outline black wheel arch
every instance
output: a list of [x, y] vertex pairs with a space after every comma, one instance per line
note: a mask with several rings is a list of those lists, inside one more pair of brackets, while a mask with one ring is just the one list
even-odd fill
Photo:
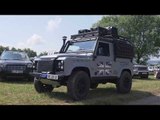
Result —
[[83, 71], [87, 73], [90, 78], [90, 72], [89, 68], [85, 67], [76, 67], [72, 70], [72, 74], [73, 73], [77, 71]]
[[130, 76], [131, 74], [132, 76], [131, 71], [130, 69], [123, 69], [121, 73], [121, 74], [125, 71], [129, 72], [130, 74]]
[[[132, 75], [131, 72], [131, 70], [127, 69], [123, 69], [121, 72], [120, 76], [118, 77], [120, 78], [122, 74], [122, 73], [126, 71], [130, 73], [130, 75]], [[117, 79], [115, 83], [119, 82], [118, 81], [118, 79]]]

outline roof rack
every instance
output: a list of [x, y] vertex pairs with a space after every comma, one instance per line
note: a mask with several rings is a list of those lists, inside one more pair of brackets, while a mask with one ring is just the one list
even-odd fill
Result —
[[78, 40], [76, 39], [81, 40], [82, 38], [95, 37], [102, 37], [106, 38], [104, 37], [110, 38], [108, 37], [113, 38], [117, 38], [114, 40], [125, 41], [132, 45], [134, 44], [129, 40], [129, 38], [122, 36], [118, 35], [118, 31], [116, 27], [105, 27], [107, 28], [102, 27], [98, 27], [96, 28], [91, 28], [90, 30], [88, 29], [79, 30], [78, 32], [79, 33], [75, 35], [71, 35], [71, 39], [74, 40]]
[[118, 35], [117, 28], [113, 27], [108, 27], [104, 28], [102, 27], [99, 27], [95, 28], [91, 28], [90, 30], [88, 29], [79, 30], [78, 32], [79, 33], [75, 35], [71, 35], [71, 39], [81, 38], [85, 37], [98, 36], [112, 35], [113, 37], [117, 37]]

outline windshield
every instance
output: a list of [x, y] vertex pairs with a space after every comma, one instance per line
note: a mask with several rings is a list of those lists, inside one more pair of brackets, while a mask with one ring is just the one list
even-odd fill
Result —
[[26, 53], [22, 52], [10, 51], [5, 51], [7, 52], [3, 52], [1, 56], [1, 59], [4, 60], [29, 60], [29, 59]]
[[96, 41], [94, 40], [92, 41], [82, 41], [78, 42], [80, 41], [76, 42], [71, 42], [68, 47], [68, 50], [67, 48], [66, 53], [71, 52], [93, 52], [94, 50], [95, 45]]

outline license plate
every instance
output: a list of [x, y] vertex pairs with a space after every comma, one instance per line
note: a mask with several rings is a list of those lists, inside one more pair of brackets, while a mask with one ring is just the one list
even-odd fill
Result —
[[56, 75], [48, 74], [47, 76], [47, 80], [48, 79], [58, 80], [58, 75]]
[[45, 78], [47, 78], [47, 74], [41, 74], [40, 77]]
[[144, 74], [148, 74], [146, 73], [141, 73]]
[[12, 73], [23, 73], [23, 71], [19, 70], [12, 70]]

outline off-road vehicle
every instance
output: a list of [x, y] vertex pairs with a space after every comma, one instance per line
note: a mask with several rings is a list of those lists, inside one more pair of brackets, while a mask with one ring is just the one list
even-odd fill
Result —
[[113, 27], [102, 28], [102, 27], [95, 28], [79, 30], [77, 35], [71, 35], [71, 39], [66, 42], [66, 36], [63, 37], [63, 44], [59, 52], [59, 53], [53, 55], [40, 57], [36, 62], [35, 60], [36, 71], [34, 74], [35, 78], [34, 79], [34, 86], [36, 91], [40, 93], [45, 92], [51, 92], [54, 88], [62, 86], [62, 85], [67, 86], [67, 91], [70, 96], [75, 100], [80, 100], [86, 98], [89, 92], [89, 89], [95, 89], [99, 83], [104, 83], [110, 82], [116, 84], [117, 91], [120, 93], [126, 93], [130, 92], [132, 84], [133, 66], [132, 62], [134, 55], [134, 48], [132, 43], [126, 38], [118, 35], [117, 28]]
[[134, 65], [133, 74], [134, 72], [133, 77], [137, 77], [144, 78], [148, 79], [149, 73], [148, 67], [145, 65], [136, 64]]

